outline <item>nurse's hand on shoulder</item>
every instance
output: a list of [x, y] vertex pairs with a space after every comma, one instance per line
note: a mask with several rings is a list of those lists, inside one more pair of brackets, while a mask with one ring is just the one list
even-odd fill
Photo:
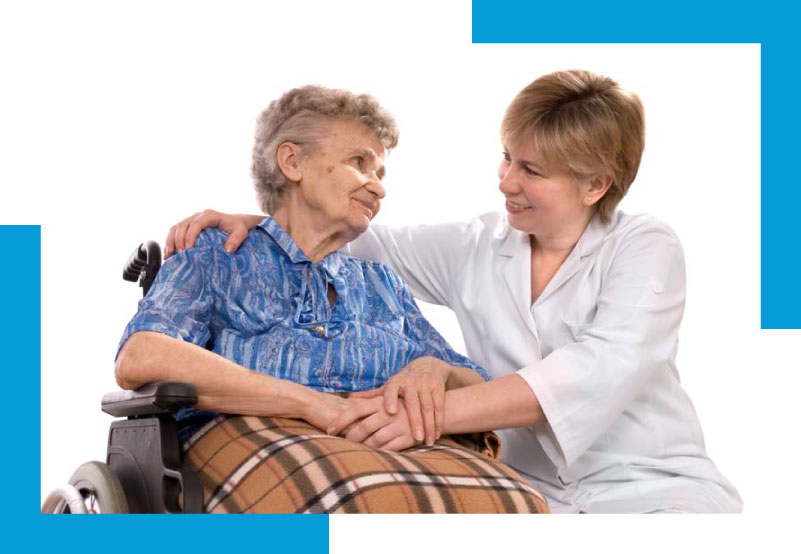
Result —
[[226, 252], [234, 253], [247, 236], [250, 229], [256, 227], [265, 216], [249, 214], [226, 214], [207, 209], [186, 218], [170, 228], [165, 242], [164, 255], [165, 260], [175, 253], [194, 246], [195, 240], [202, 230], [211, 227], [218, 228], [230, 234], [224, 245]]

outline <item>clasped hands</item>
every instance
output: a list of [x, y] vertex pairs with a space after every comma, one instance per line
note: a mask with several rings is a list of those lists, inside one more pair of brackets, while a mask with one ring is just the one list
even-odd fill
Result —
[[426, 356], [416, 359], [395, 375], [381, 388], [353, 393], [342, 402], [338, 403], [337, 412], [324, 429], [330, 434], [343, 436], [348, 439], [373, 447], [388, 450], [403, 450], [423, 441], [430, 446], [443, 434], [445, 422], [445, 391], [452, 366], [438, 359]]

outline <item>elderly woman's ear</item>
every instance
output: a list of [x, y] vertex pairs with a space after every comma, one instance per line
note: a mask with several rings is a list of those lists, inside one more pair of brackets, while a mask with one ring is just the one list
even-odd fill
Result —
[[301, 158], [301, 147], [295, 143], [289, 142], [284, 142], [278, 148], [276, 152], [276, 162], [287, 179], [292, 182], [300, 182], [302, 177]]

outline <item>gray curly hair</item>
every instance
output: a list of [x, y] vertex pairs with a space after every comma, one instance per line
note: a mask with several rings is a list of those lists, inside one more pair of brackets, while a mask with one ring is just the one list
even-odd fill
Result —
[[315, 85], [308, 85], [290, 90], [269, 105], [258, 117], [252, 156], [251, 174], [254, 180], [254, 185], [262, 210], [270, 215], [278, 209], [284, 193], [290, 184], [277, 163], [276, 154], [279, 146], [287, 141], [303, 146], [304, 154], [313, 153], [328, 130], [327, 124], [333, 118], [337, 118], [358, 121], [366, 125], [389, 151], [398, 144], [399, 131], [392, 115], [378, 104], [376, 99], [366, 94], [357, 95], [345, 90], [327, 88]]

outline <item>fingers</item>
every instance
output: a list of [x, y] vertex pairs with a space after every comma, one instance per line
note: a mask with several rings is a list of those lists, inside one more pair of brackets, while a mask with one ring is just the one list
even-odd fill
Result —
[[176, 252], [181, 252], [187, 248], [186, 243], [186, 232], [191, 222], [197, 218], [201, 214], [195, 213], [192, 217], [185, 219], [175, 226], [175, 234], [174, 239]]
[[[350, 407], [344, 410], [327, 426], [326, 432], [331, 435], [337, 435], [343, 430], [347, 429], [352, 426], [348, 433], [352, 433], [358, 429], [359, 424], [354, 425], [358, 420], [375, 413], [376, 410], [375, 403], [363, 402], [352, 403]], [[364, 431], [358, 431], [357, 433], [365, 432], [365, 436], [370, 435]]]
[[202, 212], [198, 212], [175, 225], [169, 230], [165, 246], [164, 254], [165, 260], [172, 254], [194, 247], [198, 235], [206, 228], [219, 228], [229, 234], [224, 246], [226, 252], [233, 253], [239, 247], [248, 235], [249, 229], [242, 216], [226, 214], [207, 209]]
[[435, 413], [433, 395], [434, 392], [429, 384], [424, 382], [426, 386], [422, 387], [419, 395], [425, 438], [425, 443], [430, 446], [436, 441], [436, 428]]
[[411, 431], [415, 440], [419, 441], [423, 441], [425, 437], [423, 423], [423, 419], [421, 411], [421, 403], [416, 389], [406, 389], [404, 392], [404, 401]]
[[409, 448], [415, 444], [411, 437], [403, 435], [394, 438], [387, 443], [380, 447], [382, 450], [393, 451], [399, 451], [404, 449]]
[[376, 413], [368, 417], [367, 417], [354, 425], [345, 436], [346, 439], [356, 442], [364, 442], [367, 444], [366, 440], [369, 436], [372, 440], [374, 434], [387, 424], [388, 420], [382, 413]]
[[375, 448], [382, 448], [396, 439], [399, 438], [403, 439], [405, 434], [408, 441], [414, 444], [414, 439], [408, 435], [408, 432], [404, 433], [406, 427], [403, 423], [399, 425], [397, 421], [393, 421], [388, 424], [380, 428], [367, 438], [362, 441], [366, 446], [369, 446]]
[[184, 248], [184, 240], [185, 230], [188, 226], [190, 221], [198, 215], [197, 213], [187, 218], [186, 218], [170, 228], [165, 242], [164, 257], [165, 260], [176, 252], [182, 251]]
[[221, 224], [222, 214], [213, 210], [207, 209], [202, 212], [196, 214], [190, 221], [184, 230], [182, 239], [185, 248], [192, 248], [198, 236], [203, 229], [211, 227], [218, 227], [225, 230]]
[[445, 426], [445, 386], [434, 388], [432, 395], [434, 406], [436, 437], [435, 441], [442, 437]]
[[398, 379], [392, 378], [384, 387], [384, 407], [388, 414], [395, 414], [398, 410], [398, 398], [400, 389], [400, 385]]
[[341, 430], [349, 428], [351, 425], [361, 417], [355, 410], [347, 410], [339, 414], [328, 426], [325, 432], [330, 435], [338, 435]]
[[225, 243], [224, 248], [228, 253], [234, 253], [245, 239], [247, 236], [249, 231], [247, 227], [242, 226], [235, 229], [231, 231]]

